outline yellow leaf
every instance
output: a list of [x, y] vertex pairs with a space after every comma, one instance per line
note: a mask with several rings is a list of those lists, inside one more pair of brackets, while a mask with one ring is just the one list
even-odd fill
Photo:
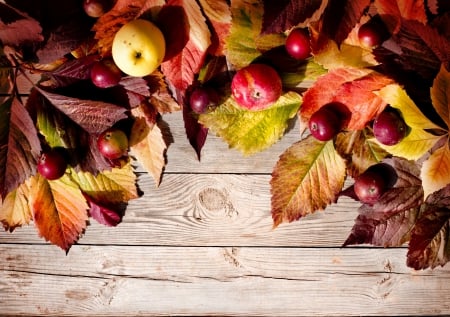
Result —
[[425, 197], [432, 193], [441, 189], [450, 184], [450, 151], [449, 144], [447, 141], [445, 146], [441, 147], [431, 154], [428, 160], [424, 162], [421, 171], [422, 184], [424, 189]]
[[446, 70], [443, 64], [438, 74], [434, 80], [433, 85], [431, 89], [431, 95], [432, 103], [436, 111], [440, 116], [446, 124], [450, 130], [450, 72]]
[[57, 180], [49, 181], [37, 174], [31, 178], [30, 187], [30, 204], [34, 219], [34, 222], [39, 232], [39, 235], [54, 244], [66, 251], [77, 241], [87, 226], [88, 216], [87, 212], [88, 206], [84, 197], [78, 186], [67, 174]]
[[107, 205], [116, 204], [120, 204], [139, 197], [136, 184], [137, 178], [130, 163], [128, 163], [120, 168], [113, 168], [110, 170], [106, 170], [94, 176], [94, 175], [88, 172], [79, 172], [77, 173], [73, 172], [72, 176], [75, 181], [80, 186], [81, 190], [90, 196], [96, 201], [106, 203]]
[[0, 205], [0, 220], [3, 224], [5, 230], [13, 231], [17, 227], [27, 224], [32, 220], [32, 214], [28, 203], [29, 187], [27, 182], [21, 184], [17, 189], [8, 193], [3, 201]]
[[377, 142], [380, 146], [391, 154], [412, 160], [416, 160], [420, 158], [436, 144], [440, 137], [425, 131], [425, 129], [442, 129], [424, 115], [409, 96], [407, 94], [398, 84], [391, 84], [381, 89], [378, 94], [384, 101], [400, 111], [406, 124], [409, 126], [410, 130], [407, 136], [398, 144], [391, 146], [387, 146], [380, 143], [375, 140], [372, 142]]
[[147, 120], [145, 113], [142, 107], [138, 107], [131, 110], [135, 118], [130, 137], [130, 153], [137, 158], [137, 159], [143, 166], [146, 171], [151, 174], [154, 179], [157, 186], [159, 186], [163, 170], [165, 166], [165, 152], [167, 148], [162, 132], [156, 123], [152, 123]]
[[435, 124], [424, 115], [416, 105], [412, 99], [408, 96], [405, 90], [401, 88], [398, 84], [390, 84], [381, 89], [378, 94], [384, 101], [400, 111], [405, 121], [410, 128], [425, 129], [440, 129], [440, 127]]

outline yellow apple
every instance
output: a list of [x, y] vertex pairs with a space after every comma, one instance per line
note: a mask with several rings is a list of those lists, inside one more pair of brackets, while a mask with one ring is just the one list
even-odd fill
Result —
[[137, 19], [129, 22], [122, 26], [115, 35], [112, 46], [112, 56], [115, 63], [123, 72], [131, 76], [141, 77], [151, 74], [162, 62], [165, 54], [165, 40], [163, 34], [157, 26], [148, 20], [141, 19]]

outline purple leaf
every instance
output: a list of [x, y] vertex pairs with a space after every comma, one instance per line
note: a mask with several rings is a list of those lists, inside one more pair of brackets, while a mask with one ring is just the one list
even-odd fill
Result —
[[207, 138], [208, 133], [208, 129], [199, 123], [193, 114], [191, 109], [185, 105], [183, 108], [183, 115], [186, 134], [189, 141], [192, 147], [193, 147], [197, 154], [198, 159], [200, 160], [201, 154], [201, 150], [205, 143]]

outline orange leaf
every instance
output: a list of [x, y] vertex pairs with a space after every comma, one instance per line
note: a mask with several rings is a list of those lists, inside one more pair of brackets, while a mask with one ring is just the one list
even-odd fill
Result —
[[229, 7], [225, 0], [218, 1], [216, 0], [200, 0], [203, 11], [208, 18], [213, 28], [212, 41], [213, 42], [209, 50], [212, 55], [218, 56], [224, 54], [224, 50], [225, 40], [229, 33], [231, 28], [231, 12]]
[[434, 80], [433, 85], [431, 89], [431, 97], [433, 106], [437, 112], [446, 124], [450, 130], [450, 77], [450, 72], [446, 70], [442, 64], [441, 68], [438, 74]]
[[346, 174], [346, 169], [345, 162], [338, 154], [333, 146], [333, 142], [321, 142], [316, 140], [311, 136], [308, 137], [294, 144], [283, 153], [276, 165], [272, 174], [271, 184], [272, 204], [272, 216], [275, 228], [283, 222], [292, 222], [306, 215], [323, 209], [331, 203], [336, 201], [337, 197], [343, 186]]
[[211, 43], [210, 38], [211, 35], [208, 26], [196, 1], [186, 0], [174, 0], [169, 2], [171, 6], [178, 6], [183, 8], [186, 15], [189, 26], [189, 39], [182, 51], [175, 56], [162, 63], [162, 71], [169, 81], [178, 89], [183, 91], [187, 89], [192, 83], [196, 74], [199, 72], [205, 59], [207, 50]]
[[146, 171], [151, 174], [155, 181], [157, 186], [159, 185], [161, 178], [162, 172], [165, 166], [165, 153], [167, 146], [164, 140], [161, 130], [156, 123], [156, 116], [152, 122], [151, 119], [151, 114], [145, 113], [149, 111], [142, 106], [132, 109], [135, 120], [131, 131], [130, 140], [130, 151], [143, 166]]
[[31, 178], [30, 193], [30, 204], [34, 219], [35, 224], [39, 232], [39, 235], [54, 244], [57, 245], [67, 252], [70, 248], [79, 238], [85, 229], [88, 221], [88, 205], [78, 186], [66, 175], [59, 179], [54, 181], [49, 181], [37, 174]]
[[347, 127], [350, 130], [360, 130], [379, 113], [385, 108], [386, 102], [374, 93], [392, 82], [392, 80], [381, 74], [367, 69], [349, 68], [340, 68], [331, 71], [317, 80], [313, 86], [306, 91], [300, 111], [301, 119], [303, 125], [307, 124], [311, 115], [324, 105], [331, 102], [338, 102], [346, 105], [351, 114]]
[[439, 190], [450, 184], [450, 148], [448, 140], [443, 147], [441, 147], [431, 154], [431, 156], [424, 162], [422, 167], [421, 172], [422, 183], [426, 197], [430, 194]]
[[399, 0], [394, 1], [390, 0], [376, 0], [374, 4], [378, 12], [392, 33], [397, 33], [400, 27], [402, 17], [403, 19], [410, 20], [415, 20], [425, 24], [427, 23], [427, 18], [425, 6], [423, 1]]
[[32, 218], [32, 214], [28, 203], [29, 187], [27, 182], [25, 182], [15, 189], [15, 190], [8, 193], [3, 201], [0, 205], [0, 220], [6, 230], [12, 231], [16, 228], [29, 223]]

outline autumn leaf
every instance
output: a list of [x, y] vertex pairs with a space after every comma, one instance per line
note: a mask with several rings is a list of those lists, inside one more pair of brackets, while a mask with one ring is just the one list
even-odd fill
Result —
[[303, 104], [300, 110], [301, 120], [302, 125], [305, 127], [311, 115], [324, 105], [331, 102], [337, 102], [346, 106], [351, 114], [347, 125], [347, 129], [352, 130], [359, 130], [364, 128], [375, 116], [383, 110], [387, 103], [375, 93], [393, 81], [382, 74], [367, 69], [347, 68], [340, 68], [331, 71], [321, 77], [304, 93]]
[[440, 136], [432, 134], [426, 131], [428, 129], [442, 129], [426, 117], [398, 84], [393, 84], [385, 87], [378, 92], [378, 94], [384, 101], [400, 111], [406, 124], [407, 124], [410, 130], [407, 136], [399, 143], [392, 146], [387, 146], [377, 142], [385, 150], [394, 155], [404, 157], [408, 159], [415, 160], [420, 158], [436, 144], [440, 138]]
[[434, 81], [431, 90], [431, 97], [433, 106], [436, 111], [450, 130], [450, 77], [450, 73], [442, 64], [440, 70]]
[[156, 116], [153, 118], [148, 114], [149, 110], [143, 106], [131, 110], [135, 120], [131, 132], [129, 143], [130, 143], [130, 153], [137, 158], [144, 168], [153, 178], [157, 186], [159, 186], [163, 170], [165, 166], [165, 154], [167, 147], [161, 129], [157, 126]]
[[398, 1], [382, 0], [375, 0], [374, 5], [377, 11], [380, 15], [392, 33], [397, 33], [400, 27], [402, 17], [403, 18], [409, 20], [415, 20], [424, 24], [428, 23], [427, 22], [427, 16], [424, 1], [396, 0]]
[[29, 190], [29, 184], [26, 182], [20, 185], [14, 190], [8, 193], [4, 199], [0, 203], [0, 221], [3, 225], [4, 229], [12, 232], [16, 227], [20, 227], [24, 225], [29, 223], [32, 219], [32, 213], [30, 207], [28, 203]]
[[184, 91], [191, 85], [194, 80], [195, 76], [200, 70], [205, 60], [208, 48], [211, 43], [210, 37], [211, 35], [207, 24], [199, 6], [196, 1], [180, 0], [169, 0], [166, 6], [180, 7], [184, 10], [189, 26], [189, 39], [184, 48], [177, 55], [162, 63], [161, 68], [168, 81], [179, 90]]
[[42, 28], [39, 22], [22, 12], [7, 4], [0, 2], [0, 42], [4, 45], [19, 46], [24, 44], [28, 44], [41, 42], [45, 39], [42, 34]]
[[450, 235], [450, 211], [449, 207], [450, 199], [450, 185], [447, 186], [427, 197], [425, 203], [422, 207], [422, 212], [420, 217], [417, 221], [411, 234], [411, 238], [407, 255], [407, 265], [417, 270], [421, 269], [432, 268], [446, 264], [450, 259], [450, 249], [449, 245]]
[[31, 180], [29, 198], [35, 226], [38, 230], [40, 236], [63, 249], [67, 252], [70, 248], [79, 238], [87, 226], [88, 217], [87, 213], [88, 207], [87, 203], [77, 184], [67, 175], [55, 181], [48, 181], [37, 173]]
[[331, 203], [335, 202], [344, 184], [346, 173], [345, 161], [339, 156], [334, 147], [332, 142], [322, 142], [318, 141], [311, 136], [308, 137], [294, 144], [285, 151], [280, 157], [272, 173], [271, 185], [272, 203], [272, 216], [275, 227], [284, 222], [291, 222], [297, 220], [302, 217], [323, 209]]
[[317, 20], [321, 16], [329, 1], [304, 0], [300, 1], [296, 0], [285, 0], [279, 1], [264, 0], [264, 14], [262, 30], [262, 34], [277, 33], [284, 32], [296, 26], [302, 27], [307, 25], [307, 24]]
[[423, 202], [423, 192], [419, 175], [420, 171], [419, 167], [413, 162], [401, 158], [383, 159], [383, 163], [388, 164], [394, 168], [396, 173], [396, 180], [394, 185], [383, 194], [377, 202], [373, 205], [364, 204], [359, 209], [359, 213], [351, 232], [343, 246], [358, 244], [370, 244], [378, 246], [389, 247], [401, 246], [411, 238], [411, 231], [415, 224], [420, 213], [420, 207]]
[[224, 49], [226, 38], [229, 34], [231, 27], [231, 13], [230, 8], [226, 1], [222, 0], [200, 0], [201, 7], [209, 22], [212, 26], [212, 31], [211, 45], [208, 52], [214, 56], [219, 56], [224, 54]]
[[78, 59], [70, 60], [64, 63], [53, 71], [48, 74], [53, 81], [53, 88], [61, 87], [65, 87], [82, 80], [86, 80], [90, 79], [90, 70], [94, 62], [97, 61], [99, 57], [96, 55], [87, 55], [89, 56], [82, 57]]
[[123, 107], [110, 103], [100, 101], [77, 99], [79, 98], [70, 97], [47, 91], [39, 88], [37, 89], [50, 103], [86, 131], [92, 134], [99, 134], [109, 128], [117, 122], [128, 117], [125, 113], [127, 109]]
[[422, 167], [421, 174], [422, 182], [426, 197], [432, 193], [441, 189], [450, 184], [450, 146], [448, 140], [444, 146], [439, 148], [433, 152], [428, 159], [424, 162]]
[[150, 102], [154, 107], [160, 114], [170, 113], [180, 111], [181, 108], [172, 95], [164, 79], [163, 74], [158, 71], [154, 71], [150, 76], [146, 77], [146, 81], [147, 81], [150, 88]]
[[347, 174], [353, 177], [356, 177], [371, 166], [382, 161], [388, 154], [388, 153], [377, 144], [369, 141], [373, 136], [367, 128], [366, 129], [355, 131], [345, 131], [338, 134], [337, 136], [335, 145], [336, 149], [341, 156], [346, 159], [347, 165]]
[[40, 155], [41, 147], [35, 126], [29, 114], [17, 97], [12, 96], [0, 105], [0, 195], [2, 199], [10, 192], [14, 190], [34, 173], [35, 173], [38, 156]]
[[89, 205], [89, 215], [100, 223], [109, 226], [115, 226], [120, 223], [125, 212], [127, 202], [131, 200], [140, 197], [136, 186], [137, 178], [130, 163], [128, 163], [120, 168], [116, 168], [93, 175], [92, 173], [84, 172], [73, 173], [72, 178], [80, 187]]
[[277, 46], [283, 45], [285, 41], [285, 35], [281, 34], [277, 34], [261, 35], [264, 8], [261, 2], [256, 0], [247, 1], [241, 0], [236, 0], [231, 3], [232, 24], [230, 33], [226, 40], [225, 49], [228, 61], [236, 68], [239, 69], [249, 64], [258, 57], [265, 51]]
[[[358, 22], [369, 6], [371, 1], [369, 0], [329, 0], [327, 6], [320, 23], [318, 30], [320, 37], [324, 37], [326, 39], [332, 39], [339, 46], [347, 37], [350, 32]], [[323, 41], [319, 38], [317, 45], [319, 51]]]
[[228, 98], [224, 103], [218, 106], [214, 111], [199, 115], [199, 122], [206, 127], [210, 129], [225, 140], [231, 148], [235, 148], [241, 151], [245, 155], [250, 155], [263, 150], [269, 147], [278, 141], [283, 135], [288, 125], [288, 121], [296, 115], [302, 101], [301, 96], [294, 92], [288, 92], [280, 97], [277, 102], [267, 109], [259, 111], [249, 111], [238, 106], [232, 97]]

